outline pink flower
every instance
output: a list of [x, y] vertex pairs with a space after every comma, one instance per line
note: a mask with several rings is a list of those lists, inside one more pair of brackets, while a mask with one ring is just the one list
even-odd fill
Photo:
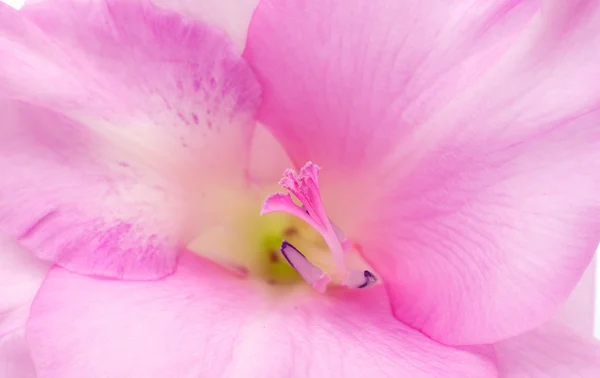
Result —
[[0, 367], [15, 377], [358, 377], [598, 377], [600, 348], [563, 325], [548, 321], [563, 305], [590, 262], [600, 236], [600, 5], [597, 1], [281, 0], [246, 1], [165, 2], [167, 10], [137, 0], [81, 1], [53, 0], [27, 6], [19, 12], [0, 5], [0, 173], [0, 230], [14, 239], [3, 242], [0, 314]]

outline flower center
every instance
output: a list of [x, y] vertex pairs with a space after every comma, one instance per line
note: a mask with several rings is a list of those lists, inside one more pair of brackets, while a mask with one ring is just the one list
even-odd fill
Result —
[[[360, 270], [348, 269], [346, 260], [346, 256], [352, 245], [341, 230], [328, 218], [322, 200], [319, 188], [318, 175], [319, 167], [309, 161], [297, 174], [291, 170], [286, 170], [279, 184], [289, 192], [272, 194], [265, 199], [260, 215], [277, 212], [290, 214], [302, 220], [321, 234], [333, 258], [335, 268], [331, 276], [315, 265], [297, 248], [285, 239], [282, 244], [280, 250], [292, 267], [297, 270], [304, 280], [319, 292], [324, 292], [328, 284], [333, 281], [345, 286], [356, 288], [363, 288], [371, 286], [376, 282], [375, 275], [368, 270]], [[296, 204], [292, 198], [290, 193], [299, 201], [300, 205]]]
[[324, 292], [329, 284], [337, 284], [353, 288], [363, 288], [372, 286], [376, 281], [375, 275], [368, 270], [348, 268], [355, 265], [358, 255], [344, 234], [327, 216], [320, 194], [318, 178], [319, 167], [309, 162], [297, 173], [287, 169], [279, 183], [289, 193], [277, 193], [267, 196], [259, 213], [264, 217], [257, 217], [258, 209], [251, 205], [256, 202], [242, 199], [235, 203], [224, 201], [235, 215], [225, 217], [225, 221], [216, 226], [205, 231], [189, 245], [190, 249], [230, 269], [239, 275], [259, 277], [273, 284], [286, 284], [304, 281], [320, 292]]

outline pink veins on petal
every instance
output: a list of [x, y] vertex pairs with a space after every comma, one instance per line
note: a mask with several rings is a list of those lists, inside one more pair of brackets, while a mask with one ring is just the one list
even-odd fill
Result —
[[[279, 183], [283, 188], [287, 189], [290, 193], [275, 193], [267, 197], [262, 206], [261, 215], [276, 212], [285, 212], [300, 218], [320, 233], [323, 237], [334, 259], [337, 275], [341, 277], [341, 285], [353, 288], [364, 288], [372, 286], [376, 281], [375, 275], [367, 270], [363, 271], [349, 270], [346, 265], [345, 252], [351, 245], [342, 232], [327, 216], [320, 194], [318, 178], [319, 167], [311, 162], [307, 162], [297, 175], [292, 169], [286, 169]], [[332, 281], [331, 277], [314, 265], [295, 247], [284, 240], [280, 250], [292, 267], [297, 270], [306, 282], [319, 292], [324, 292], [328, 283]], [[292, 200], [291, 193], [299, 200], [303, 206], [299, 206]]]

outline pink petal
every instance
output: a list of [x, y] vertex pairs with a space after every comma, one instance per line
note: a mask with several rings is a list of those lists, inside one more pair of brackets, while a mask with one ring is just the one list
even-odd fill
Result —
[[[594, 63], [600, 59], [600, 3], [575, 17], [564, 10], [560, 11], [576, 29], [565, 29], [560, 39], [543, 40], [557, 22], [556, 14], [549, 12], [524, 35], [522, 43], [535, 46], [523, 49], [521, 45], [499, 65], [497, 76], [489, 77], [487, 84], [475, 88], [452, 109], [424, 127], [418, 139], [422, 151], [395, 157], [390, 167], [400, 172], [398, 181], [390, 184], [390, 194], [382, 197], [365, 229], [371, 231], [363, 243], [366, 258], [387, 283], [397, 317], [445, 343], [489, 343], [530, 330], [551, 317], [568, 297], [588, 265], [597, 246], [600, 233], [600, 201], [597, 190], [600, 185], [600, 93], [595, 82], [600, 78], [600, 66]], [[579, 57], [576, 71], [570, 71], [573, 56]], [[581, 34], [593, 30], [597, 30], [589, 40]]]
[[50, 265], [33, 257], [29, 252], [11, 240], [1, 235], [0, 236], [0, 338], [16, 329], [23, 327], [29, 314], [29, 307], [34, 297], [41, 285]]
[[[553, 315], [566, 299], [591, 259], [600, 235], [600, 165], [600, 91], [600, 4], [594, 1], [546, 2], [542, 11], [531, 18], [531, 6], [526, 2], [509, 1], [465, 3], [400, 1], [351, 2], [336, 6], [333, 1], [274, 0], [262, 2], [253, 18], [246, 55], [264, 86], [265, 101], [258, 115], [286, 147], [297, 164], [310, 159], [323, 167], [323, 194], [330, 218], [336, 221], [387, 285], [397, 317], [441, 342], [463, 344], [493, 342], [532, 329]], [[328, 201], [341, 202], [343, 206], [330, 206]]]
[[16, 9], [20, 9], [24, 4], [27, 1], [25, 0], [0, 0], [0, 4], [2, 2], [7, 4]]
[[20, 13], [0, 4], [0, 96], [11, 97], [59, 111], [62, 115], [23, 104], [3, 103], [2, 114], [10, 114], [1, 131], [0, 229], [8, 231], [44, 259], [55, 261], [68, 268], [86, 274], [139, 279], [156, 278], [172, 272], [179, 248], [213, 216], [211, 207], [223, 185], [241, 186], [245, 169], [259, 91], [251, 72], [221, 34], [196, 21], [134, 1], [112, 1], [68, 2], [62, 1], [27, 5]]
[[588, 338], [580, 336], [570, 329], [557, 323], [548, 323], [538, 329], [514, 338], [499, 343], [495, 346], [499, 369], [502, 377], [509, 378], [553, 378], [557, 377], [580, 378], [594, 378], [600, 376], [600, 342], [590, 337]]
[[31, 303], [40, 286], [49, 268], [49, 264], [38, 260], [21, 247], [4, 236], [0, 236], [0, 378], [36, 378], [35, 371], [25, 338], [25, 324], [28, 317]]
[[28, 324], [28, 338], [39, 377], [149, 377], [366, 377], [396, 376], [417, 377], [496, 377], [496, 371], [493, 363], [485, 357], [438, 344], [394, 319], [390, 312], [383, 288], [373, 288], [362, 293], [341, 290], [329, 296], [317, 295], [308, 287], [293, 290], [235, 278], [219, 268], [192, 255], [184, 255], [175, 274], [157, 282], [133, 282], [102, 280], [80, 276], [59, 268], [52, 270], [34, 304], [31, 318]]
[[595, 301], [598, 294], [595, 288], [596, 284], [596, 258], [590, 264], [579, 282], [571, 294], [568, 299], [554, 319], [572, 328], [581, 334], [591, 336], [594, 332], [595, 319], [598, 317], [595, 313]]
[[516, 337], [495, 344], [495, 353], [502, 376], [508, 378], [526, 378], [530, 377], [543, 378], [565, 377], [574, 378], [594, 378], [600, 376], [600, 342], [592, 337], [594, 318], [593, 310], [594, 302], [594, 265], [592, 264], [587, 270], [574, 291], [557, 316], [537, 329]]
[[154, 3], [166, 8], [173, 9], [183, 14], [199, 19], [216, 28], [223, 30], [234, 43], [237, 51], [242, 51], [245, 45], [248, 28], [252, 14], [259, 0], [204, 0], [200, 1], [194, 0], [152, 0]]
[[56, 262], [70, 269], [89, 274], [136, 278], [149, 278], [166, 274], [174, 270], [185, 214], [176, 187], [159, 178], [149, 168], [131, 161], [127, 155], [103, 141], [91, 130], [55, 112], [16, 101], [0, 102], [0, 111], [5, 118], [0, 134], [0, 145], [3, 153], [0, 159], [0, 170], [4, 173], [0, 179], [0, 229], [10, 233], [42, 259]]
[[24, 328], [12, 332], [7, 335], [0, 337], [0, 377], [5, 378], [37, 378], [36, 371], [30, 356], [25, 337], [25, 332]]
[[431, 116], [432, 110], [451, 99], [455, 92], [478, 79], [501, 53], [531, 15], [532, 7], [525, 1], [490, 1], [480, 2], [397, 0], [351, 1], [317, 0], [262, 0], [253, 17], [244, 54], [263, 85], [264, 101], [259, 111], [259, 118], [283, 144], [298, 167], [311, 160], [323, 167], [324, 171], [354, 169], [379, 159], [396, 146], [398, 138], [409, 135], [418, 122]]
[[281, 177], [281, 172], [292, 166], [287, 154], [281, 145], [267, 129], [262, 125], [258, 124], [253, 135], [249, 169], [248, 170], [249, 179], [254, 182], [265, 185], [272, 185], [278, 181]]

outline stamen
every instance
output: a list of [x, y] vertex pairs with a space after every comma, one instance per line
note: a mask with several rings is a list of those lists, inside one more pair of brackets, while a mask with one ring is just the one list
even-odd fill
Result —
[[[309, 161], [297, 174], [289, 169], [284, 172], [280, 184], [297, 198], [301, 203], [300, 207], [293, 201], [289, 193], [276, 193], [267, 197], [263, 204], [261, 215], [273, 212], [284, 212], [294, 215], [303, 220], [319, 232], [323, 237], [333, 256], [337, 270], [336, 277], [342, 285], [352, 288], [367, 288], [373, 286], [377, 281], [375, 275], [367, 270], [350, 270], [346, 269], [345, 253], [351, 248], [352, 244], [346, 237], [340, 228], [335, 225], [327, 216], [322, 201], [318, 183], [318, 166]], [[280, 250], [291, 266], [299, 272], [303, 279], [319, 292], [324, 292], [328, 284], [332, 280], [330, 276], [314, 265], [296, 248], [284, 240]]]
[[296, 196], [302, 204], [305, 211], [318, 223], [324, 228], [328, 228], [329, 223], [321, 198], [318, 182], [318, 172], [320, 168], [311, 162], [307, 162], [298, 175], [293, 171], [289, 169], [285, 170], [282, 178], [279, 183], [284, 188]]
[[281, 252], [291, 266], [301, 275], [304, 280], [320, 293], [324, 293], [328, 284], [331, 280], [331, 278], [319, 268], [314, 265], [297, 249], [286, 241], [284, 240], [281, 246]]
[[[344, 233], [331, 219], [327, 218], [335, 234], [342, 246], [342, 249], [346, 252], [350, 249], [351, 245], [351, 243], [346, 237]], [[305, 214], [310, 214], [304, 205], [300, 207], [307, 213]]]
[[[330, 277], [319, 268], [312, 264], [296, 247], [284, 240], [281, 246], [281, 252], [291, 266], [301, 275], [303, 279], [319, 292], [323, 293], [326, 289], [327, 285], [332, 281]], [[359, 289], [368, 288], [374, 286], [377, 281], [376, 275], [367, 270], [361, 271], [351, 270], [347, 272], [346, 279], [340, 283], [346, 287]]]
[[342, 248], [344, 252], [348, 252], [352, 246], [352, 244], [350, 240], [348, 240], [342, 230], [334, 223], [329, 219], [329, 220], [334, 232], [335, 232], [336, 236], [341, 244]]
[[263, 204], [261, 215], [273, 212], [285, 212], [296, 216], [303, 220], [318, 231], [322, 235], [332, 254], [336, 265], [338, 275], [344, 278], [347, 273], [344, 251], [348, 249], [349, 245], [340, 229], [331, 222], [327, 216], [322, 201], [318, 183], [318, 173], [319, 167], [311, 162], [308, 162], [300, 171], [299, 175], [289, 169], [284, 172], [283, 177], [279, 183], [290, 192], [303, 204], [299, 206], [294, 203], [289, 193], [278, 193], [268, 196]]
[[352, 271], [347, 275], [346, 280], [342, 283], [346, 286], [350, 288], [361, 288], [359, 289], [368, 288], [374, 286], [377, 281], [376, 276], [368, 270], [362, 271]]

